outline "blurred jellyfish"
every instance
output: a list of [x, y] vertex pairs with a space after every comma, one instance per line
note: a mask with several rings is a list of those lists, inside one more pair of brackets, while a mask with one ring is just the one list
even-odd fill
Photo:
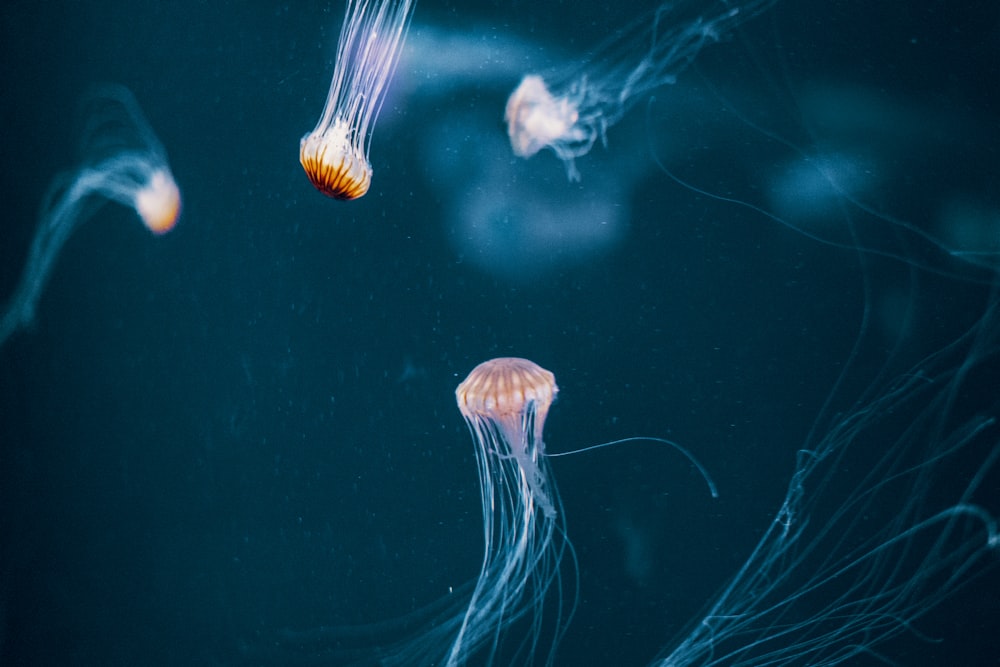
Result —
[[532, 283], [556, 271], [567, 271], [607, 254], [619, 246], [625, 240], [629, 213], [626, 183], [622, 184], [620, 173], [603, 180], [599, 187], [575, 189], [576, 184], [532, 179], [522, 181], [510, 179], [513, 169], [508, 162], [485, 171], [474, 187], [456, 193], [448, 203], [451, 242], [462, 260], [492, 275], [514, 284]]
[[[770, 89], [773, 73], [753, 60], [759, 45], [748, 46], [745, 68], [727, 73], [739, 83], [720, 86], [709, 80], [687, 82], [646, 117], [653, 158], [661, 172], [690, 193], [721, 203], [730, 219], [741, 209], [824, 245], [874, 257], [886, 257], [922, 270], [990, 283], [1000, 265], [1000, 245], [989, 212], [996, 208], [991, 170], [998, 134], [995, 120], [971, 109], [940, 109], [915, 96], [858, 83], [829, 83], [810, 71], [787, 77], [788, 85], [779, 88], [789, 101], [760, 93]], [[943, 201], [977, 201], [978, 213], [971, 217], [953, 215], [955, 210]], [[935, 169], [944, 163], [951, 166], [941, 174]], [[783, 51], [774, 57], [786, 64]]]
[[[767, 530], [717, 596], [662, 653], [655, 665], [820, 665], [893, 663], [891, 640], [904, 635], [923, 639], [936, 628], [919, 620], [995, 566], [1000, 555], [997, 500], [1000, 402], [994, 386], [1000, 367], [1000, 303], [997, 290], [998, 245], [979, 233], [990, 228], [990, 215], [969, 217], [975, 230], [967, 243], [947, 233], [934, 217], [955, 182], [969, 190], [996, 149], [994, 126], [977, 123], [973, 114], [941, 113], [912, 100], [859, 85], [808, 83], [794, 95], [796, 117], [805, 124], [810, 143], [806, 148], [784, 138], [790, 126], [764, 117], [787, 118], [776, 106], [764, 107], [753, 94], [734, 106], [715, 89], [713, 98], [735, 109], [748, 135], [721, 141], [715, 127], [710, 133], [720, 148], [715, 156], [700, 155], [706, 169], [697, 182], [713, 184], [706, 191], [668, 175], [701, 195], [770, 219], [827, 247], [859, 269], [863, 295], [861, 331], [841, 379], [860, 368], [859, 357], [885, 363], [943, 330], [941, 304], [949, 304], [957, 321], [973, 316], [984, 300], [983, 315], [963, 334], [891, 381], [881, 374], [845, 412], [821, 414], [798, 453], [785, 494]], [[921, 327], [915, 313], [934, 301], [932, 326]], [[878, 346], [861, 345], [868, 334], [878, 335]], [[708, 145], [702, 136], [691, 145]]]
[[[943, 113], [924, 102], [857, 85], [809, 83], [795, 97], [796, 109], [811, 130], [810, 144], [802, 147], [784, 138], [780, 130], [751, 119], [747, 124], [753, 136], [740, 140], [755, 156], [768, 156], [756, 169], [766, 180], [762, 198], [730, 181], [726, 181], [724, 198], [696, 189], [709, 196], [744, 205], [811, 239], [835, 247], [890, 258], [925, 270], [990, 283], [1000, 265], [1000, 245], [994, 219], [990, 219], [992, 183], [982, 188], [988, 194], [969, 196], [983, 179], [981, 164], [990, 162], [997, 137], [995, 122], [983, 122], [969, 111]], [[955, 215], [956, 209], [941, 202], [980, 200], [979, 215]], [[913, 164], [951, 164], [946, 175], [913, 169]], [[713, 179], [713, 190], [721, 180]]]
[[300, 162], [313, 185], [323, 194], [339, 200], [351, 200], [363, 196], [371, 186], [372, 170], [368, 158], [371, 137], [370, 128], [375, 122], [381, 108], [387, 83], [392, 76], [416, 0], [348, 0], [345, 19], [338, 45], [335, 69], [325, 106], [317, 126], [300, 140]]
[[134, 209], [145, 226], [155, 235], [161, 235], [173, 229], [179, 216], [181, 204], [180, 193], [169, 167], [165, 151], [148, 124], [132, 94], [124, 87], [107, 85], [97, 88], [86, 100], [87, 121], [81, 146], [84, 161], [76, 171], [60, 176], [50, 188], [42, 208], [39, 225], [20, 281], [0, 322], [0, 345], [18, 328], [30, 325], [33, 320], [37, 303], [60, 250], [77, 226], [92, 215], [100, 204], [108, 199]]
[[504, 113], [511, 148], [516, 156], [528, 158], [545, 148], [550, 148], [564, 163], [570, 180], [580, 179], [574, 160], [588, 153], [597, 140], [605, 141], [608, 128], [620, 121], [629, 108], [655, 88], [674, 82], [677, 75], [688, 66], [706, 44], [717, 41], [734, 28], [764, 11], [777, 0], [747, 0], [741, 3], [717, 0], [706, 3], [695, 0], [664, 3], [617, 32], [609, 41], [597, 48], [587, 64], [544, 75], [527, 74], [508, 99]]
[[851, 413], [835, 415], [828, 430], [798, 452], [797, 463], [779, 511], [747, 559], [704, 614], [691, 623], [691, 629], [654, 663], [662, 667], [697, 665], [835, 665], [872, 657], [879, 664], [894, 662], [879, 655], [881, 644], [901, 634], [921, 634], [915, 623], [937, 605], [997, 564], [1000, 540], [994, 505], [1000, 438], [995, 380], [1000, 360], [1000, 306], [994, 293], [981, 320], [963, 337], [917, 365], [910, 373], [884, 385], [872, 398], [860, 401]]

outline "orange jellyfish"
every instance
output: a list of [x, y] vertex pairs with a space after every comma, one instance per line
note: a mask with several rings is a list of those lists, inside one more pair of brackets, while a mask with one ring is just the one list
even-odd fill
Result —
[[0, 346], [17, 330], [31, 323], [44, 286], [61, 249], [75, 228], [96, 211], [95, 202], [114, 201], [133, 209], [148, 229], [155, 235], [165, 234], [175, 226], [181, 209], [180, 192], [169, 167], [165, 151], [148, 124], [132, 94], [125, 87], [108, 85], [96, 89], [87, 99], [88, 116], [81, 145], [84, 158], [81, 166], [74, 172], [58, 177], [47, 195], [38, 226], [21, 279], [0, 320]]
[[[497, 358], [478, 365], [456, 389], [457, 404], [469, 427], [476, 447], [484, 524], [484, 556], [479, 576], [445, 664], [463, 664], [475, 650], [492, 642], [495, 651], [499, 635], [513, 622], [529, 615], [533, 636], [525, 639], [519, 650], [528, 661], [539, 646], [545, 646], [552, 656], [569, 620], [560, 613], [543, 622], [543, 606], [554, 582], [559, 595], [565, 593], [559, 567], [567, 548], [572, 554], [561, 519], [561, 503], [545, 457], [542, 433], [546, 416], [558, 390], [553, 374], [528, 360], [519, 358]], [[540, 640], [545, 626], [553, 633], [547, 641]], [[565, 610], [561, 600], [554, 605], [561, 612]], [[515, 657], [507, 663], [519, 663]]]
[[528, 158], [545, 148], [550, 148], [565, 165], [570, 180], [580, 179], [574, 160], [588, 153], [597, 140], [605, 141], [607, 129], [619, 122], [632, 105], [655, 88], [674, 82], [678, 73], [687, 67], [706, 44], [718, 41], [724, 34], [768, 8], [776, 0], [746, 0], [742, 2], [684, 0], [664, 3], [622, 29], [596, 50], [588, 63], [545, 75], [527, 74], [510, 96], [505, 109], [505, 120], [512, 150], [517, 157]]
[[[498, 358], [479, 364], [457, 388], [455, 399], [472, 435], [479, 475], [484, 551], [478, 576], [440, 599], [401, 618], [368, 626], [326, 627], [313, 631], [281, 632], [263, 646], [264, 655], [284, 665], [295, 658], [285, 654], [320, 650], [338, 664], [433, 665], [451, 667], [474, 664], [552, 664], [555, 652], [567, 628], [576, 604], [576, 559], [566, 534], [561, 505], [544, 452], [542, 433], [547, 413], [558, 391], [553, 374], [530, 361], [519, 358]], [[525, 632], [509, 632], [515, 623]], [[370, 646], [370, 637], [378, 636], [377, 646]]]
[[335, 69], [325, 106], [317, 126], [300, 140], [300, 162], [313, 185], [323, 194], [339, 200], [352, 200], [363, 196], [371, 186], [372, 170], [368, 157], [370, 142], [370, 128], [376, 120], [382, 104], [387, 83], [393, 74], [416, 0], [348, 0], [344, 25], [339, 39]]
[[459, 409], [478, 443], [484, 444], [488, 452], [506, 459], [513, 458], [518, 463], [529, 503], [539, 506], [547, 516], [554, 517], [556, 513], [555, 505], [547, 489], [542, 467], [544, 451], [542, 431], [549, 408], [558, 391], [553, 374], [528, 360], [519, 358], [499, 358], [482, 363], [474, 369], [456, 391]]

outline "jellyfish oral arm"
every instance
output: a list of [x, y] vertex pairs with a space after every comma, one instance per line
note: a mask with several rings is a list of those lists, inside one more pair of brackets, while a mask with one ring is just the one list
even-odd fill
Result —
[[556, 514], [555, 504], [546, 489], [545, 476], [539, 466], [538, 457], [542, 455], [540, 442], [530, 442], [519, 434], [525, 431], [514, 430], [504, 425], [502, 419], [496, 422], [482, 419], [474, 419], [469, 422], [470, 430], [477, 441], [485, 443], [487, 452], [501, 462], [509, 462], [509, 465], [515, 465], [528, 493], [528, 499], [541, 508], [547, 517], [555, 518]]

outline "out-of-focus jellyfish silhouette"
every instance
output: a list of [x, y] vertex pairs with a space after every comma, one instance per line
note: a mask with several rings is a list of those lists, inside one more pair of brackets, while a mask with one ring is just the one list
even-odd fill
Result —
[[677, 74], [687, 67], [706, 44], [716, 41], [742, 23], [754, 17], [777, 0], [750, 0], [740, 3], [718, 0], [706, 3], [695, 0], [667, 2], [618, 31], [589, 58], [586, 64], [543, 75], [527, 74], [511, 94], [506, 104], [505, 117], [511, 148], [516, 156], [528, 158], [545, 148], [551, 148], [564, 163], [570, 180], [580, 179], [574, 160], [588, 153], [597, 140], [605, 141], [608, 128], [617, 123], [632, 106], [652, 90], [675, 81]]
[[[725, 186], [724, 198], [695, 186], [696, 192], [744, 205], [813, 240], [839, 248], [893, 259], [927, 271], [990, 284], [1000, 268], [1000, 233], [996, 224], [995, 206], [978, 196], [970, 196], [966, 190], [974, 188], [970, 166], [991, 158], [990, 151], [998, 136], [994, 122], [980, 123], [974, 114], [944, 114], [922, 102], [860, 86], [811, 82], [795, 95], [796, 109], [809, 127], [823, 128], [811, 136], [811, 145], [799, 146], [781, 136], [781, 132], [750, 121], [748, 143], [757, 153], [770, 156], [768, 166], [760, 170], [767, 183], [762, 201], [747, 190]], [[917, 159], [958, 163], [949, 176], [925, 187], [913, 187], [913, 179], [927, 177], [908, 168]], [[886, 207], [886, 193], [906, 192], [905, 215]], [[951, 206], [957, 201], [977, 203], [969, 208]]]
[[87, 119], [81, 144], [82, 164], [75, 171], [59, 176], [49, 190], [41, 211], [39, 223], [22, 276], [0, 321], [0, 346], [17, 329], [31, 324], [40, 297], [59, 253], [66, 241], [79, 224], [93, 215], [101, 204], [110, 200], [134, 209], [146, 227], [155, 235], [163, 235], [174, 227], [179, 216], [181, 204], [180, 192], [169, 167], [165, 150], [149, 126], [132, 94], [124, 86], [106, 85], [95, 89], [86, 100]]
[[309, 179], [320, 192], [338, 200], [351, 200], [363, 196], [371, 186], [372, 170], [368, 158], [371, 136], [370, 131], [380, 111], [387, 83], [393, 74], [416, 0], [348, 0], [345, 18], [337, 49], [335, 69], [325, 106], [316, 127], [300, 140], [300, 161]]
[[[454, 173], [454, 181], [441, 185], [451, 193], [444, 206], [450, 241], [461, 261], [513, 284], [528, 284], [560, 271], [570, 271], [610, 252], [626, 239], [630, 209], [629, 196], [639, 175], [634, 167], [603, 156], [600, 165], [608, 167], [606, 177], [585, 187], [571, 182], [540, 164], [513, 164], [509, 157], [498, 157], [507, 150], [500, 136], [490, 133], [488, 119], [467, 114], [456, 128], [443, 124], [427, 138], [427, 157], [434, 162], [441, 175]], [[454, 144], [449, 154], [431, 145], [432, 137], [453, 137], [473, 127], [484, 133], [472, 144]]]

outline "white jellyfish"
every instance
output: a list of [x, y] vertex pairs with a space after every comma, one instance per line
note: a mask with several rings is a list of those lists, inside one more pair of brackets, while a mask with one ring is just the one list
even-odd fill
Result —
[[322, 114], [315, 128], [300, 140], [300, 161], [309, 179], [320, 192], [338, 200], [351, 200], [363, 196], [371, 186], [372, 170], [368, 157], [372, 129], [381, 108], [387, 83], [393, 74], [416, 0], [348, 0], [345, 19], [338, 45], [334, 74]]
[[597, 140], [605, 141], [608, 128], [617, 123], [632, 106], [652, 90], [675, 81], [677, 74], [687, 67], [705, 45], [716, 41], [742, 23], [760, 14], [777, 0], [750, 0], [740, 3], [717, 0], [708, 3], [685, 0], [681, 2], [666, 2], [619, 30], [604, 44], [597, 48], [587, 63], [545, 75], [527, 74], [511, 94], [506, 104], [505, 119], [511, 147], [516, 156], [528, 158], [545, 148], [551, 148], [564, 163], [570, 180], [580, 179], [574, 160], [588, 153]]
[[164, 149], [150, 128], [132, 94], [125, 87], [108, 85], [96, 89], [87, 100], [87, 121], [82, 142], [83, 163], [75, 171], [57, 178], [45, 200], [37, 229], [21, 279], [0, 321], [0, 346], [16, 329], [29, 325], [33, 320], [38, 301], [61, 249], [76, 227], [94, 214], [98, 204], [111, 200], [134, 209], [145, 226], [155, 235], [165, 234], [174, 227], [179, 216], [181, 204], [180, 192], [171, 172]]

